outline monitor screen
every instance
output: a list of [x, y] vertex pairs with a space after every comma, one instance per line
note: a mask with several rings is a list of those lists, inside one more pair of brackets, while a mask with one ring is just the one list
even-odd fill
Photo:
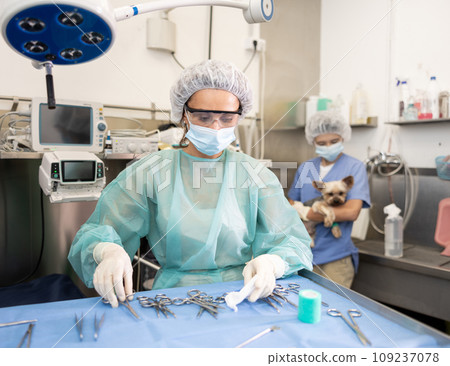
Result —
[[95, 161], [61, 161], [62, 169], [62, 182], [95, 182], [95, 167], [96, 169]]
[[45, 145], [92, 145], [92, 108], [83, 106], [78, 106], [57, 104], [55, 109], [49, 109], [47, 104], [41, 103], [39, 110], [40, 127], [39, 136], [40, 144]]

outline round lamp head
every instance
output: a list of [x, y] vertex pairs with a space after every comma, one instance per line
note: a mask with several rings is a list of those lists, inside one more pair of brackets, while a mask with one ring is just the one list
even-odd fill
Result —
[[109, 50], [113, 43], [115, 36], [114, 26], [116, 21], [107, 0], [20, 0], [2, 0], [3, 5], [0, 11], [0, 24], [3, 36], [10, 47], [22, 55], [38, 62], [50, 61], [54, 64], [66, 65], [79, 64], [93, 60]]

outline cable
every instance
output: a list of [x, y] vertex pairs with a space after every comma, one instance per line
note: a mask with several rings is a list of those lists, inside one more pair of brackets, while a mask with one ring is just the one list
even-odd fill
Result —
[[252, 55], [247, 64], [243, 69], [244, 74], [245, 73], [252, 62], [253, 61], [255, 56], [256, 56], [257, 50], [257, 40], [254, 40], [253, 43], [254, 48], [253, 51]]
[[115, 129], [113, 130], [109, 130], [111, 135], [111, 137], [145, 137], [147, 131], [143, 129]]
[[184, 70], [185, 68], [178, 60], [175, 55], [175, 52], [171, 52], [171, 54], [176, 63]]
[[106, 116], [104, 117], [109, 118], [124, 119], [132, 121], [138, 124], [138, 125], [140, 129], [143, 125], [142, 122], [136, 119], [127, 117], [110, 116]]
[[[417, 185], [413, 174], [407, 164], [400, 156], [396, 154], [380, 152], [379, 154], [370, 158], [365, 161], [366, 166], [370, 167], [369, 184], [370, 191], [373, 191], [373, 178], [375, 171], [382, 177], [387, 177], [389, 180], [390, 190], [389, 188], [391, 204], [396, 202], [393, 196], [391, 184], [391, 178], [403, 169], [405, 195], [404, 193], [403, 227], [405, 228], [410, 220], [416, 204], [418, 192]], [[384, 234], [384, 230], [378, 227], [375, 223], [373, 217], [373, 205], [371, 206], [369, 218], [372, 226], [379, 234]], [[383, 168], [388, 168], [393, 165], [396, 167], [390, 171], [383, 171]]]

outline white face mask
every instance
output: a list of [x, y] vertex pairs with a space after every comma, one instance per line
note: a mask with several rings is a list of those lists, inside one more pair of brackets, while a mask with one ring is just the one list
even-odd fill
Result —
[[204, 154], [209, 156], [217, 154], [221, 152], [230, 144], [237, 138], [234, 133], [236, 126], [226, 128], [222, 128], [218, 130], [210, 128], [199, 126], [192, 123], [189, 123], [190, 128], [186, 135], [190, 142], [192, 142], [197, 149]]
[[341, 141], [329, 146], [316, 146], [316, 151], [315, 149], [316, 154], [317, 154], [328, 161], [331, 162], [335, 161], [339, 154], [343, 151], [344, 147]]

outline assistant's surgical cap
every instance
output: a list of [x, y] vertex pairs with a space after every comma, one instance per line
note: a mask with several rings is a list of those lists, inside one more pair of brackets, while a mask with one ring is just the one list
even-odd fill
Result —
[[337, 112], [331, 111], [320, 111], [311, 116], [307, 123], [305, 130], [305, 136], [309, 144], [313, 145], [315, 137], [324, 134], [336, 134], [341, 136], [344, 142], [348, 142], [351, 138], [351, 128], [349, 124], [341, 114]]
[[178, 80], [172, 87], [170, 93], [170, 98], [172, 110], [171, 116], [171, 120], [176, 123], [180, 122], [182, 118], [184, 105], [195, 92], [205, 89], [218, 89], [225, 90], [235, 95], [240, 102], [240, 106], [242, 109], [242, 118], [252, 109], [252, 90], [248, 79], [243, 72], [231, 63], [217, 60], [208, 60], [193, 65], [183, 71]]

